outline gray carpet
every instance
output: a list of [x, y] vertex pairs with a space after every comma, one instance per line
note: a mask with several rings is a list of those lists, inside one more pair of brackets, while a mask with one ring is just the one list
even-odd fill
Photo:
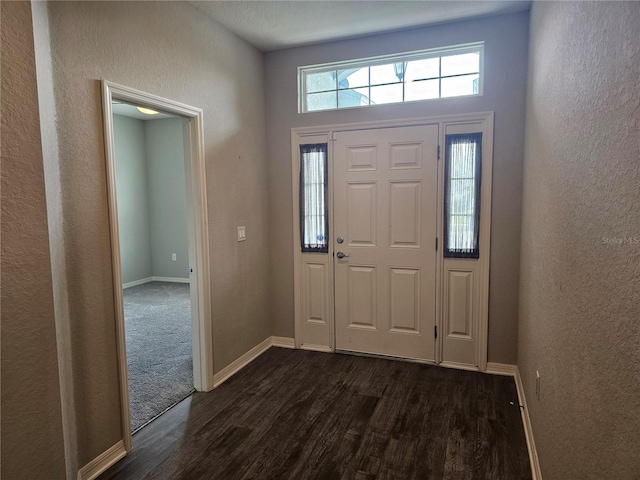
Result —
[[193, 379], [191, 325], [189, 284], [161, 282], [153, 282], [124, 289], [125, 327], [132, 431], [137, 429], [187, 396], [193, 391]]

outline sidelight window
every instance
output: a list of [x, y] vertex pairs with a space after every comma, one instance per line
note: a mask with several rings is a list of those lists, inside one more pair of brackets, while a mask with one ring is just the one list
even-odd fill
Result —
[[328, 253], [328, 223], [327, 178], [328, 174], [327, 167], [327, 157], [328, 147], [327, 143], [300, 145], [300, 235], [302, 252]]
[[480, 197], [482, 133], [456, 134], [446, 135], [445, 144], [445, 194], [444, 235], [445, 239], [444, 252], [445, 258], [479, 258]]

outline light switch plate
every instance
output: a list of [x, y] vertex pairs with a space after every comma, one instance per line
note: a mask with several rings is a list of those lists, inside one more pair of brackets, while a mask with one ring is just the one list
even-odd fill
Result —
[[237, 229], [237, 238], [238, 242], [245, 241], [246, 239], [246, 233], [245, 226], [238, 226]]

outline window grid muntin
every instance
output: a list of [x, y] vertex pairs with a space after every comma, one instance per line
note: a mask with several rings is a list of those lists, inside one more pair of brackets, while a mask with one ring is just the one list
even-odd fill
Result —
[[[484, 41], [472, 44], [461, 45], [400, 54], [366, 58], [358, 60], [313, 66], [304, 66], [298, 67], [298, 77], [299, 113], [307, 113], [348, 108], [357, 108], [376, 105], [369, 99], [369, 103], [365, 105], [359, 105], [339, 107], [338, 92], [363, 88], [371, 89], [371, 67], [396, 63], [403, 63], [403, 81], [372, 85], [377, 86], [402, 84], [402, 102], [388, 102], [384, 104], [405, 103], [405, 84], [419, 81], [438, 80], [438, 97], [418, 100], [410, 100], [409, 102], [483, 95], [484, 81]], [[478, 53], [479, 57], [477, 71], [442, 76], [442, 57]], [[442, 97], [442, 79], [478, 75], [478, 93]], [[432, 77], [417, 79], [410, 82], [405, 81], [406, 68], [405, 64], [414, 61], [431, 59], [438, 58], [438, 77]], [[338, 71], [342, 70], [363, 68], [368, 67], [369, 84], [361, 87], [339, 87], [338, 76]], [[331, 72], [335, 72], [335, 89], [306, 93], [306, 79], [308, 75], [318, 73]], [[317, 110], [307, 110], [307, 98], [309, 94], [328, 93], [336, 92], [336, 106], [332, 108], [325, 108]]]

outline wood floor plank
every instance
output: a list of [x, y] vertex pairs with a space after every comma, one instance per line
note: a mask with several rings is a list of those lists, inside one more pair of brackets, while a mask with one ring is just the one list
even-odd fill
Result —
[[308, 457], [312, 455], [315, 445], [307, 445], [309, 439], [317, 438], [318, 434], [313, 431], [332, 421], [332, 417], [343, 411], [340, 402], [348, 402], [350, 391], [344, 382], [339, 368], [336, 368], [337, 374], [335, 378], [327, 377], [318, 382], [318, 376], [324, 375], [326, 371], [325, 366], [316, 366], [307, 381], [300, 382], [312, 388], [311, 394], [314, 400], [305, 414], [301, 413], [294, 422], [278, 422], [267, 431], [265, 441], [269, 446], [269, 459], [263, 455], [258, 458], [242, 478], [296, 478], [296, 469], [300, 468], [307, 464]]
[[339, 437], [327, 447], [323, 452], [316, 463], [318, 468], [310, 478], [322, 479], [327, 478], [340, 479], [359, 448], [368, 425], [379, 400], [378, 396], [358, 395], [354, 402], [356, 406], [343, 423], [343, 427], [339, 429]]
[[[198, 451], [200, 445], [207, 445], [212, 438], [222, 429], [235, 428], [246, 428], [250, 432], [238, 448], [221, 458], [215, 455], [210, 456], [206, 453], [194, 454], [189, 455], [180, 462], [173, 462], [172, 466], [166, 471], [170, 478], [194, 478], [191, 467], [184, 467], [184, 461], [189, 464], [198, 463], [206, 465], [212, 461], [212, 468], [219, 472], [230, 470], [238, 474], [237, 464], [246, 462], [247, 456], [253, 453], [253, 438], [258, 437], [266, 430], [275, 425], [284, 427], [289, 425], [296, 417], [305, 399], [304, 388], [300, 387], [287, 389], [282, 392], [266, 384], [275, 382], [273, 378], [262, 379], [261, 385], [254, 389], [249, 388], [245, 389], [246, 395], [243, 399], [230, 403], [227, 408], [208, 421], [217, 425], [203, 425], [196, 433], [192, 441], [185, 450], [194, 452]], [[280, 382], [285, 379], [275, 378]]]
[[[323, 468], [330, 457], [327, 453], [340, 439], [345, 434], [349, 421], [356, 412], [361, 395], [355, 389], [347, 387], [341, 396], [337, 397], [331, 408], [326, 410], [324, 417], [315, 422], [308, 431], [305, 439], [301, 441], [299, 455], [295, 454], [297, 449], [294, 444], [294, 455], [288, 455], [288, 451], [282, 452], [286, 458], [285, 464], [287, 468], [283, 470], [276, 470], [280, 478], [313, 478], [317, 472]], [[264, 480], [271, 477], [263, 476]]]
[[449, 419], [449, 423], [444, 473], [443, 480], [473, 480], [474, 453], [476, 437], [477, 391], [478, 379], [476, 375], [470, 375], [466, 372], [457, 372], [459, 377], [451, 402], [453, 410]]
[[[251, 469], [254, 452], [259, 451], [266, 445], [274, 445], [269, 450], [273, 459], [279, 453], [285, 454], [286, 449], [281, 446], [293, 435], [292, 428], [299, 420], [307, 417], [314, 408], [315, 399], [313, 395], [315, 389], [307, 382], [298, 389], [293, 390], [293, 395], [288, 402], [284, 397], [280, 407], [273, 417], [265, 416], [264, 420], [257, 423], [252, 435], [241, 449], [234, 453], [232, 461], [220, 466], [221, 478], [241, 478], [249, 474], [251, 477]], [[264, 466], [259, 465], [254, 478], [260, 478]]]
[[448, 369], [432, 367], [429, 371], [430, 377], [424, 378], [423, 400], [426, 404], [418, 442], [417, 451], [420, 456], [421, 461], [417, 463], [410, 478], [418, 480], [431, 479], [443, 479], [447, 444], [446, 439], [448, 435], [449, 419], [453, 412], [451, 399], [456, 388], [456, 377]]
[[196, 393], [135, 434], [132, 452], [104, 473], [99, 479], [184, 479], [251, 480], [284, 479], [353, 480], [416, 479], [531, 480], [531, 474], [519, 408], [508, 403], [517, 399], [514, 379], [385, 359], [272, 348], [219, 387], [210, 393]]

